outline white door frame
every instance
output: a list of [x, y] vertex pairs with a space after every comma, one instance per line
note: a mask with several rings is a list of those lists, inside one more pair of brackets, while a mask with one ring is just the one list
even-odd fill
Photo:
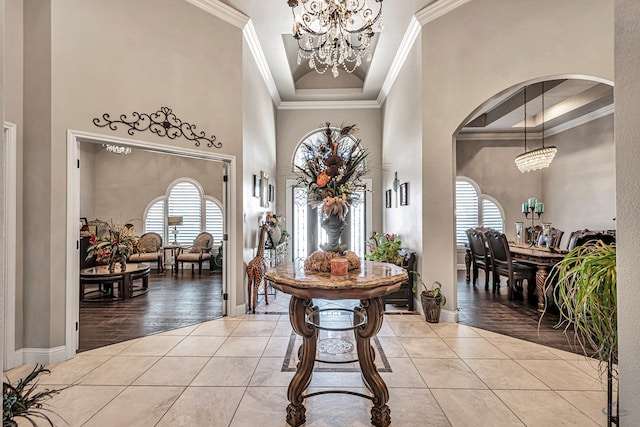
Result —
[[21, 363], [16, 355], [15, 342], [16, 282], [17, 224], [16, 220], [17, 196], [17, 125], [5, 121], [3, 130], [4, 134], [4, 144], [2, 164], [3, 168], [2, 184], [3, 206], [3, 223], [1, 227], [4, 233], [3, 238], [4, 242], [1, 248], [0, 264], [2, 263], [2, 289], [4, 289], [4, 309], [3, 366], [3, 370], [12, 368]]
[[[210, 153], [187, 148], [181, 148], [142, 141], [75, 130], [67, 130], [67, 189], [66, 288], [65, 355], [67, 359], [73, 358], [76, 353], [78, 339], [79, 299], [79, 238], [77, 225], [80, 215], [80, 187], [79, 146], [81, 142], [122, 145], [162, 153], [213, 161], [219, 161], [226, 165], [228, 178], [227, 186], [228, 193], [224, 200], [225, 230], [236, 230], [237, 217], [236, 212], [236, 175], [237, 161], [235, 156], [216, 153]], [[235, 284], [237, 280], [236, 268], [237, 258], [231, 255], [236, 253], [236, 239], [229, 239], [225, 244], [225, 252], [230, 256], [224, 256], [223, 292], [228, 293], [228, 301], [223, 301], [223, 312], [229, 312], [224, 303], [228, 304], [232, 307], [236, 307], [236, 288]]]

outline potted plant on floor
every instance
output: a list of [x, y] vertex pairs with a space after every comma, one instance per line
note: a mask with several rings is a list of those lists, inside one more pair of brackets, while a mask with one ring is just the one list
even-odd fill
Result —
[[442, 307], [446, 304], [446, 298], [441, 290], [441, 282], [435, 281], [431, 287], [427, 286], [422, 279], [420, 273], [414, 271], [410, 272], [415, 276], [413, 292], [415, 293], [419, 283], [423, 289], [420, 294], [421, 302], [425, 316], [425, 320], [430, 323], [438, 323]]
[[600, 361], [601, 372], [607, 372], [608, 398], [608, 425], [618, 424], [619, 415], [617, 404], [613, 407], [613, 383], [617, 373], [614, 368], [618, 360], [616, 248], [614, 244], [608, 245], [599, 240], [574, 248], [555, 268], [555, 273], [551, 276], [547, 286], [556, 286], [552, 293], [560, 314], [560, 324], [566, 324], [565, 330], [573, 328], [575, 337], [587, 357], [594, 357]]
[[50, 370], [46, 369], [44, 365], [37, 364], [31, 372], [25, 377], [19, 380], [16, 386], [9, 381], [3, 383], [3, 427], [18, 427], [17, 418], [25, 418], [31, 425], [35, 426], [37, 419], [44, 420], [50, 427], [55, 427], [55, 424], [48, 414], [57, 414], [52, 410], [44, 407], [45, 405], [44, 401], [57, 394], [68, 387], [57, 389], [44, 389], [36, 391], [38, 384], [36, 378], [42, 373], [50, 373]]

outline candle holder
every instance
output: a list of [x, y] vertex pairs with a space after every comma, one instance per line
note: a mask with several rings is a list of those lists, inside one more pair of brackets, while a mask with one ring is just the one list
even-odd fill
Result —
[[535, 245], [534, 230], [535, 232], [535, 220], [539, 220], [544, 212], [544, 204], [538, 201], [534, 198], [530, 198], [528, 201], [522, 204], [522, 211], [527, 219], [531, 216], [531, 231], [532, 232], [528, 233], [529, 245], [531, 246]]

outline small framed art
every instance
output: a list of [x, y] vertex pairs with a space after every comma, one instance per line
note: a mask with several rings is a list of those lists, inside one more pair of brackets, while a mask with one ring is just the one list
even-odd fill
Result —
[[400, 205], [402, 206], [406, 206], [409, 204], [408, 195], [408, 183], [406, 182], [401, 184], [400, 185]]
[[261, 187], [260, 178], [256, 175], [254, 173], [253, 178], [253, 197], [259, 198], [260, 197], [260, 193]]
[[391, 208], [392, 206], [392, 191], [389, 189], [385, 191], [385, 207], [387, 208]]
[[260, 190], [261, 198], [261, 206], [264, 207], [268, 207], [269, 205], [269, 176], [263, 170], [261, 173], [260, 183], [261, 191]]
[[275, 188], [274, 186], [270, 184], [269, 186], [269, 190], [268, 201], [270, 202], [274, 202], [275, 198]]

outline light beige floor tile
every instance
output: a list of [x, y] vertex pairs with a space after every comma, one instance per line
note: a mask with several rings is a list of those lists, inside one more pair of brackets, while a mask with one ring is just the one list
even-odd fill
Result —
[[[338, 426], [361, 427], [369, 427], [371, 424], [371, 406], [370, 400], [357, 396], [342, 394], [325, 394], [312, 397], [305, 400], [306, 414], [307, 420], [304, 427], [321, 427]], [[370, 395], [366, 389], [362, 388], [345, 388], [347, 391]], [[309, 388], [309, 392], [317, 392], [325, 390], [324, 388]]]
[[556, 393], [552, 391], [495, 390], [496, 395], [528, 426], [534, 427], [539, 426], [576, 426], [585, 427], [598, 425], [592, 420]]
[[285, 357], [290, 339], [289, 337], [283, 337], [275, 336], [270, 338], [265, 349], [263, 353], [263, 357]]
[[280, 387], [284, 387], [288, 386], [295, 372], [282, 372], [283, 358], [281, 357], [262, 357], [258, 363], [257, 367], [254, 372], [249, 383], [249, 387], [269, 387], [273, 386]]
[[134, 344], [140, 340], [140, 338], [130, 340], [98, 348], [84, 352], [79, 354], [86, 355], [117, 355], [127, 348]]
[[220, 347], [215, 354], [216, 357], [229, 357], [233, 356], [242, 357], [258, 357], [262, 355], [270, 338], [268, 337], [229, 337]]
[[461, 359], [413, 359], [415, 366], [429, 388], [454, 388], [477, 389], [487, 389], [486, 385]]
[[[242, 321], [271, 322], [277, 322], [281, 320], [283, 315], [279, 314], [267, 314], [258, 313], [254, 314], [246, 314], [242, 317]], [[288, 314], [288, 307], [286, 311]], [[270, 308], [269, 311], [273, 311]]]
[[385, 336], [395, 336], [395, 332], [386, 320], [377, 334], [378, 337]]
[[122, 351], [119, 355], [124, 356], [162, 356], [166, 354], [181, 341], [185, 338], [182, 336], [146, 336]]
[[195, 377], [201, 370], [210, 358], [204, 357], [164, 357], [157, 362], [139, 377], [132, 385], [153, 385], [176, 386], [186, 386], [190, 384]]
[[457, 354], [440, 338], [400, 338], [399, 340], [407, 353], [410, 357], [429, 358], [458, 358]]
[[114, 356], [100, 366], [95, 369], [80, 380], [80, 384], [107, 385], [129, 385], [134, 381], [143, 373], [159, 360], [159, 357], [143, 356]]
[[287, 317], [287, 319], [285, 320], [281, 320], [277, 322], [276, 326], [273, 331], [272, 336], [277, 337], [289, 337], [293, 331], [293, 329], [290, 322]]
[[483, 329], [475, 327], [472, 327], [477, 334], [483, 337], [490, 339], [511, 338], [509, 336], [490, 331]]
[[[9, 380], [13, 385], [17, 384], [19, 380], [25, 377], [33, 371], [36, 365], [34, 364], [27, 364], [23, 365], [19, 365], [7, 371], [3, 371], [3, 377]], [[40, 374], [43, 376], [47, 374]]]
[[400, 341], [397, 337], [377, 337], [382, 347], [384, 352], [387, 357], [408, 357], [408, 355]]
[[104, 363], [113, 356], [103, 355], [85, 355], [81, 354], [72, 359], [46, 366], [52, 372], [49, 374], [41, 374], [38, 378], [39, 384], [71, 384], [76, 382], [82, 377]]
[[600, 365], [599, 361], [595, 359], [588, 358], [584, 356], [577, 356], [576, 358], [566, 359], [566, 363], [567, 362], [593, 377], [593, 378], [606, 380], [606, 364]]
[[187, 336], [171, 350], [167, 354], [167, 356], [200, 356], [204, 357], [209, 356], [213, 356], [226, 339], [226, 337], [204, 336]]
[[456, 427], [480, 427], [525, 426], [496, 395], [491, 390], [463, 390], [441, 389], [432, 389], [431, 391], [451, 424]]
[[[395, 321], [411, 321], [409, 322], [418, 321], [424, 321], [424, 317], [418, 314], [412, 313], [407, 312], [405, 308], [400, 309], [402, 314], [385, 314], [385, 322], [390, 320]], [[388, 308], [393, 306], [387, 305], [387, 309]]]
[[97, 386], [79, 385], [74, 385], [55, 396], [48, 402], [50, 407], [65, 420], [68, 424], [55, 417], [52, 418], [58, 426], [80, 426], [95, 414], [117, 395], [125, 389], [125, 386], [107, 386], [101, 385]]
[[421, 388], [416, 389], [408, 388], [389, 388], [390, 398], [388, 404], [390, 408], [392, 425], [402, 427], [447, 427], [451, 425], [444, 414], [431, 392], [427, 389]]
[[556, 392], [589, 417], [599, 425], [603, 426], [607, 424], [606, 407], [607, 409], [607, 396], [606, 391], [558, 391]]
[[432, 324], [430, 326], [439, 337], [481, 337], [476, 330], [472, 327], [457, 323], [443, 322]]
[[426, 322], [420, 321], [400, 321], [390, 320], [389, 324], [395, 333], [396, 336], [401, 337], [438, 337], [435, 333], [431, 328]]
[[392, 372], [381, 372], [380, 374], [388, 387], [422, 388], [426, 388], [425, 382], [423, 381], [411, 359], [407, 358], [388, 358], [389, 365], [391, 366]]
[[311, 387], [330, 387], [339, 389], [348, 388], [358, 388], [365, 387], [360, 372], [314, 372], [312, 376]]
[[194, 331], [200, 324], [198, 322], [197, 324], [191, 325], [185, 327], [173, 329], [163, 332], [156, 334], [157, 335], [173, 335], [184, 336], [188, 335]]
[[229, 425], [244, 393], [245, 388], [241, 387], [188, 387], [156, 426], [161, 427], [177, 426], [184, 427], [210, 426], [215, 427]]
[[514, 359], [525, 359], [529, 360], [538, 359], [544, 360], [549, 359], [559, 359], [559, 357], [547, 347], [534, 343], [509, 337], [503, 337], [505, 338], [492, 339], [491, 342], [494, 345], [504, 353]]
[[562, 360], [517, 360], [518, 363], [547, 385], [554, 390], [604, 390], [605, 386], [597, 379], [575, 367], [566, 361]]
[[270, 337], [272, 334], [277, 322], [273, 321], [242, 321], [234, 330], [231, 334], [231, 336], [237, 336], [252, 337], [257, 336]]
[[146, 427], [155, 425], [157, 422], [176, 400], [184, 389], [181, 387], [162, 387], [132, 386], [127, 388], [85, 424], [84, 426], [89, 427], [123, 426], [132, 427]]
[[484, 338], [449, 337], [443, 339], [446, 344], [449, 345], [458, 356], [464, 359], [471, 358], [478, 358], [487, 359], [491, 358], [506, 359], [509, 357]]
[[241, 320], [235, 318], [231, 319], [231, 318], [226, 317], [224, 318], [206, 322], [199, 325], [190, 335], [193, 336], [199, 336], [203, 335], [212, 336], [221, 336], [225, 337], [229, 336], [238, 325]]
[[285, 420], [286, 416], [286, 408], [288, 404], [287, 395], [287, 387], [248, 387], [241, 400], [235, 415], [229, 427], [254, 427], [257, 425], [267, 427], [283, 427], [288, 425]]
[[513, 360], [503, 359], [466, 359], [465, 362], [491, 389], [539, 389], [548, 390], [548, 387], [529, 372]]
[[255, 370], [260, 358], [240, 357], [212, 357], [205, 366], [192, 382], [190, 386], [218, 386], [222, 387], [235, 386], [247, 386], [251, 377]]

